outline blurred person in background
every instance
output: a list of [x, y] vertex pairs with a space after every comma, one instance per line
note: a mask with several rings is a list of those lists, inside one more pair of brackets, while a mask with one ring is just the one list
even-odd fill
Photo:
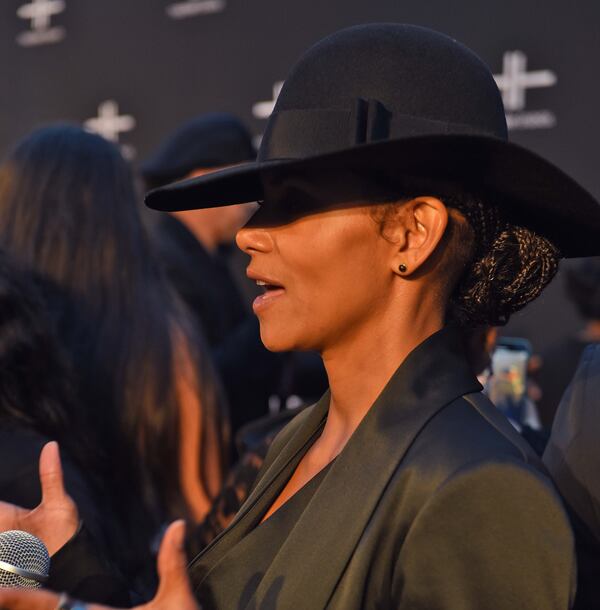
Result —
[[[0, 244], [22, 267], [42, 277], [55, 329], [75, 374], [75, 401], [90, 434], [93, 447], [103, 457], [98, 475], [116, 518], [111, 541], [123, 554], [127, 576], [133, 581], [144, 572], [152, 540], [163, 522], [182, 516], [199, 522], [209, 509], [213, 497], [219, 492], [226, 467], [227, 428], [208, 360], [202, 355], [200, 338], [164, 282], [140, 219], [130, 167], [113, 144], [76, 126], [56, 125], [37, 130], [20, 142], [0, 169]], [[141, 575], [140, 590], [152, 579]]]
[[[181, 211], [155, 217], [154, 229], [152, 237], [168, 279], [186, 304], [202, 330], [211, 348], [217, 347], [248, 318], [247, 308], [228, 265], [228, 254], [237, 230], [244, 224], [253, 208], [248, 204], [219, 209]], [[139, 167], [147, 190], [187, 177], [199, 176], [221, 167], [253, 160], [255, 155], [250, 136], [240, 121], [231, 115], [212, 113], [199, 116], [185, 123], [166, 139], [156, 152]]]
[[[207, 339], [229, 403], [232, 434], [234, 438], [243, 426], [268, 414], [270, 397], [277, 396], [286, 397], [297, 392], [305, 398], [317, 398], [325, 390], [326, 382], [320, 360], [305, 354], [273, 354], [266, 349], [260, 340], [258, 321], [247, 305], [232, 272], [231, 250], [236, 232], [243, 225], [254, 208], [250, 203], [231, 206], [178, 211], [158, 217], [153, 224], [153, 238], [159, 258], [168, 279], [188, 308]], [[141, 165], [140, 171], [148, 190], [182, 179], [202, 176], [219, 169], [254, 160], [256, 155], [249, 132], [237, 117], [227, 113], [206, 113], [186, 122], [165, 140], [155, 153]]]
[[600, 452], [597, 445], [600, 434], [600, 340], [585, 348], [574, 376], [557, 409], [549, 441], [542, 458], [568, 508], [575, 536], [578, 560], [576, 610], [588, 610], [598, 607], [600, 598], [600, 490]]
[[0, 501], [32, 508], [39, 504], [41, 496], [38, 462], [41, 449], [50, 440], [59, 441], [61, 448], [65, 486], [78, 507], [87, 529], [97, 543], [101, 558], [106, 558], [117, 571], [112, 579], [106, 578], [104, 562], [90, 555], [85, 558], [86, 568], [96, 572], [96, 576], [86, 580], [83, 586], [69, 591], [73, 595], [92, 596], [93, 600], [108, 603], [125, 603], [128, 598], [127, 585], [117, 570], [124, 567], [119, 550], [111, 539], [112, 508], [105, 495], [99, 472], [99, 455], [94, 444], [89, 442], [91, 435], [83, 420], [82, 411], [73, 394], [71, 367], [59, 345], [34, 276], [18, 270], [4, 254], [0, 252]]
[[583, 352], [587, 345], [600, 343], [600, 257], [580, 260], [565, 271], [565, 282], [567, 297], [574, 304], [585, 325], [574, 335], [567, 336], [541, 354], [541, 367], [537, 375], [541, 391], [541, 396], [537, 404], [542, 423], [547, 429], [551, 428], [556, 411], [563, 395], [574, 374]]

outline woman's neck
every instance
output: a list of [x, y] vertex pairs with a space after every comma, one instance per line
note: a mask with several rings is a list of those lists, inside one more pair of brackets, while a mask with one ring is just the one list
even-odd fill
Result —
[[[328, 447], [332, 457], [338, 454], [360, 423], [393, 374], [410, 352], [427, 338], [442, 328], [444, 319], [441, 314], [431, 315], [431, 308], [427, 315], [419, 315], [418, 310], [407, 309], [407, 311], [416, 311], [415, 315], [403, 316], [396, 313], [389, 319], [382, 319], [379, 323], [367, 325], [347, 343], [323, 352], [322, 356], [329, 380], [331, 399], [327, 422], [319, 444]], [[428, 309], [424, 306], [420, 311]]]

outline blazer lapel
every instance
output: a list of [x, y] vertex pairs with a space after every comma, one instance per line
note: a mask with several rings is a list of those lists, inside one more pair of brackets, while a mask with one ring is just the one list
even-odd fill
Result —
[[[277, 607], [312, 610], [325, 607], [377, 505], [392, 475], [418, 433], [439, 410], [463, 394], [480, 391], [481, 387], [466, 364], [460, 334], [452, 329], [444, 329], [431, 337], [413, 351], [390, 380], [334, 463], [264, 576], [248, 608], [259, 608], [276, 581], [281, 587], [277, 596]], [[295, 447], [283, 452], [268, 471], [253, 496], [267, 498], [265, 509], [272, 502], [281, 488], [276, 482], [278, 474], [290, 466], [290, 455], [294, 449], [297, 456], [304, 453]]]
[[199, 584], [227, 552], [244, 537], [275, 500], [306, 451], [320, 433], [325, 422], [329, 405], [329, 391], [311, 408], [306, 418], [267, 468], [227, 529], [190, 562], [188, 567], [194, 583]]

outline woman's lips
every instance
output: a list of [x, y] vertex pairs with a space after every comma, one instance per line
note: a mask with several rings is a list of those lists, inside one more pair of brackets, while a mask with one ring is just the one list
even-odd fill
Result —
[[277, 299], [281, 297], [285, 293], [285, 289], [281, 287], [277, 287], [273, 286], [266, 289], [265, 293], [255, 298], [252, 305], [254, 313], [258, 314], [270, 305]]

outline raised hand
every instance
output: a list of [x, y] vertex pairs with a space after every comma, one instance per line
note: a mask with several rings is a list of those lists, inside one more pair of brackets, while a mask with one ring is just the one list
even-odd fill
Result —
[[200, 610], [200, 607], [196, 601], [192, 591], [187, 571], [187, 561], [184, 547], [185, 521], [176, 521], [167, 529], [160, 547], [157, 562], [157, 568], [160, 581], [156, 596], [151, 602], [138, 608], [138, 610]]
[[[167, 529], [160, 547], [158, 558], [158, 570], [160, 582], [157, 594], [151, 602], [138, 607], [132, 610], [201, 610], [192, 593], [186, 569], [186, 560], [184, 548], [185, 525], [183, 521], [177, 521]], [[59, 602], [59, 595], [48, 591], [17, 589], [0, 589], [0, 608], [11, 610], [55, 610]], [[110, 607], [95, 604], [88, 604], [86, 610], [118, 610]]]
[[79, 520], [77, 506], [64, 490], [63, 477], [58, 444], [54, 441], [46, 444], [41, 451], [39, 463], [39, 468], [42, 496], [40, 504], [33, 510], [26, 509], [4, 502], [0, 502], [0, 532], [14, 529], [26, 531], [40, 538], [46, 546], [51, 556], [55, 553], [76, 533]]

